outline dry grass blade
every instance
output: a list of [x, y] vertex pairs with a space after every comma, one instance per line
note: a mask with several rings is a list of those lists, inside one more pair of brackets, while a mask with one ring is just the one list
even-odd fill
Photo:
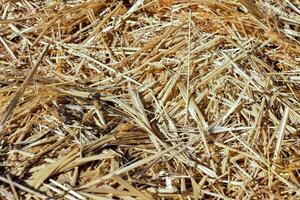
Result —
[[282, 121], [281, 119], [280, 127], [278, 132], [277, 141], [275, 146], [275, 150], [273, 160], [275, 161], [279, 158], [281, 150], [281, 148], [283, 140], [286, 127], [288, 118], [289, 116], [289, 109], [287, 106], [284, 111]]
[[0, 177], [0, 181], [5, 182], [3, 183], [8, 183], [13, 185], [19, 189], [35, 196], [42, 199], [49, 199], [49, 197], [39, 192], [26, 187], [20, 184], [7, 179], [3, 177]]
[[47, 45], [44, 49], [35, 63], [33, 67], [26, 77], [26, 78], [20, 87], [21, 88], [17, 91], [15, 93], [11, 101], [7, 107], [4, 112], [4, 114], [0, 122], [0, 133], [1, 133], [3, 129], [5, 124], [10, 117], [13, 113], [13, 109], [17, 106], [19, 99], [23, 94], [24, 93], [26, 88], [32, 79], [39, 65], [46, 54], [50, 45]]
[[99, 179], [89, 183], [88, 184], [83, 186], [83, 188], [86, 188], [96, 184], [98, 184], [105, 180], [109, 179], [113, 177], [113, 175], [120, 175], [136, 168], [141, 166], [145, 164], [147, 164], [153, 160], [154, 160], [161, 157], [166, 153], [180, 146], [182, 144], [180, 144], [173, 147], [171, 147], [161, 152], [157, 153], [154, 154], [154, 155], [147, 157], [144, 159], [138, 161], [126, 167], [122, 168], [119, 169], [102, 177]]
[[17, 200], [19, 200], [19, 196], [13, 183], [12, 182], [10, 175], [7, 175], [7, 179], [9, 182], [11, 188], [13, 192], [14, 198]]

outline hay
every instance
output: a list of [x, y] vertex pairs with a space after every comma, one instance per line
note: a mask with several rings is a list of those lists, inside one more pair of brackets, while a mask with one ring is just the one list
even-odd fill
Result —
[[99, 0], [81, 1], [33, 1], [29, 0], [15, 1], [2, 0], [0, 7], [0, 107], [1, 111], [0, 122], [1, 157], [0, 194], [7, 199], [172, 199], [300, 199], [300, 193], [300, 48], [300, 2], [289, 0], [257, 0], [219, 1], [215, 0], [189, 1], [184, 0], [122, 1]]

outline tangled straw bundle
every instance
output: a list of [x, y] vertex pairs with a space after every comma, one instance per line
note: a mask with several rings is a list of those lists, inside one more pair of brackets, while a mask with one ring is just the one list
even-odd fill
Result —
[[183, 199], [300, 199], [300, 50], [300, 5], [298, 1], [286, 0], [194, 0], [158, 0], [116, 1], [112, 0], [66, 1], [1, 0], [0, 11], [0, 123], [1, 157], [0, 194], [7, 199]]

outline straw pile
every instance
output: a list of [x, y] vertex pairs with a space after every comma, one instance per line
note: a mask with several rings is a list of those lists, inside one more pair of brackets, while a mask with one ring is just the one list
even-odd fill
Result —
[[153, 0], [121, 1], [105, 0], [43, 1], [23, 0], [19, 1], [1, 0], [0, 39], [0, 145], [1, 170], [0, 179], [0, 193], [3, 198], [10, 199], [197, 199], [300, 199], [300, 193], [300, 49], [300, 1], [286, 0], [199, 0], [195, 1], [181, 0]]

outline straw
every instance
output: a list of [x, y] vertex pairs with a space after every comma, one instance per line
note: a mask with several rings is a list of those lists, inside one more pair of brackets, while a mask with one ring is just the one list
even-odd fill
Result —
[[31, 0], [13, 1], [2, 0], [0, 4], [0, 165], [2, 171], [0, 193], [7, 199], [194, 199], [300, 199], [299, 163], [300, 153], [299, 137], [300, 129], [300, 19], [300, 5], [297, 1], [287, 0], [137, 0], [35, 1]]

